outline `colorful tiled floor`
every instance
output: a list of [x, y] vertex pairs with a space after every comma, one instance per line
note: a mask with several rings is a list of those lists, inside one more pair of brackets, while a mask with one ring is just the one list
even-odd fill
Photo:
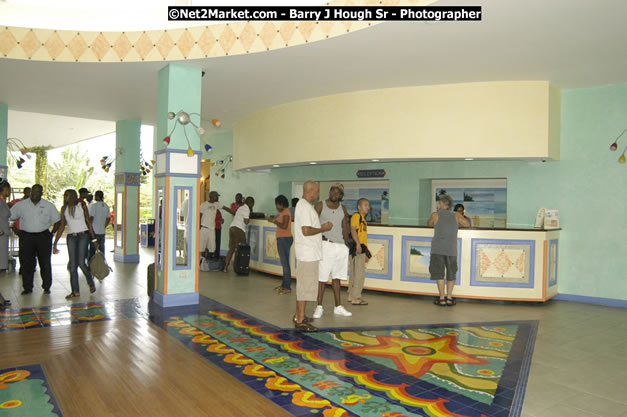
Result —
[[29, 365], [16, 368], [6, 369], [0, 370], [0, 416], [15, 417], [35, 416], [42, 417], [61, 417], [62, 415], [57, 403], [45, 377], [43, 370], [40, 365]]
[[534, 321], [475, 323], [368, 328], [326, 329], [318, 333], [305, 334], [289, 329], [281, 329], [203, 297], [200, 307], [163, 310], [150, 316], [152, 320], [182, 342], [249, 386], [296, 416], [346, 417], [350, 416], [381, 417], [446, 416], [495, 417], [520, 415], [537, 325]]
[[31, 328], [57, 326], [88, 322], [125, 318], [148, 317], [145, 303], [135, 299], [129, 299], [110, 302], [60, 305], [58, 306], [0, 310], [0, 331], [6, 331], [19, 330]]

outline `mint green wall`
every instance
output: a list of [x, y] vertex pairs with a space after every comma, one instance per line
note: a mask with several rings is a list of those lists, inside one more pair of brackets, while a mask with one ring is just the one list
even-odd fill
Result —
[[[245, 196], [253, 196], [255, 200], [253, 211], [274, 214], [275, 210], [274, 199], [278, 194], [279, 189], [277, 176], [275, 172], [259, 172], [233, 171], [231, 164], [226, 170], [224, 179], [215, 175], [217, 166], [211, 167], [210, 190], [219, 192], [221, 204], [229, 206], [234, 200], [235, 194], [240, 192]], [[215, 132], [214, 126], [202, 124], [208, 132], [214, 131], [214, 133], [208, 133], [202, 138], [203, 143], [209, 143], [213, 148], [210, 153], [203, 152], [202, 159], [216, 162], [225, 158], [233, 153], [233, 137], [231, 131]], [[228, 249], [228, 232], [233, 216], [222, 210], [224, 221], [221, 239], [221, 249]], [[204, 145], [200, 147], [204, 150]]]
[[592, 88], [565, 90], [562, 94], [561, 160], [549, 162], [494, 161], [417, 162], [311, 166], [273, 169], [272, 173], [278, 179], [282, 192], [291, 192], [290, 181], [319, 180], [356, 180], [356, 170], [366, 168], [385, 168], [390, 182], [390, 223], [410, 225], [425, 221], [430, 211], [431, 178], [508, 178], [508, 226], [533, 225], [538, 207], [556, 208], [560, 210], [562, 230], [559, 251], [559, 293], [627, 300], [627, 258], [625, 254], [627, 231], [627, 166], [618, 164], [617, 160], [627, 141], [621, 141], [618, 152], [609, 152], [609, 144], [627, 125], [627, 84]]

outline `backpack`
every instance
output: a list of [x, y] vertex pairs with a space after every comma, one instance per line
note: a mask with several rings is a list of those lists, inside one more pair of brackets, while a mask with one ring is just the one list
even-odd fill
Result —
[[359, 212], [356, 212], [349, 216], [348, 223], [348, 238], [347, 245], [349, 248], [349, 252], [351, 256], [355, 256], [356, 252], [356, 243], [353, 238], [351, 231], [351, 220], [355, 215], [359, 216], [359, 221], [360, 219], [359, 225], [360, 225], [365, 222], [361, 219]]
[[90, 270], [93, 276], [99, 280], [101, 280], [108, 276], [112, 269], [108, 265], [102, 251], [98, 250], [91, 258], [89, 261]]

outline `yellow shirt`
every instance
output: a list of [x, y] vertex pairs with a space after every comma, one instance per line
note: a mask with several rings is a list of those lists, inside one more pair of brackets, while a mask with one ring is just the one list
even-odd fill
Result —
[[364, 217], [359, 213], [354, 213], [351, 217], [350, 223], [351, 231], [354, 226], [356, 228], [360, 244], [367, 244], [367, 223]]

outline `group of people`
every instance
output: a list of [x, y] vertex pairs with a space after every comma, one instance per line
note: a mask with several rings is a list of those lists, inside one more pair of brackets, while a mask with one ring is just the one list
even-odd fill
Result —
[[43, 188], [39, 183], [24, 189], [24, 195], [22, 199], [6, 202], [11, 193], [11, 185], [3, 179], [0, 183], [0, 270], [8, 270], [9, 244], [10, 228], [18, 237], [18, 255], [23, 287], [22, 295], [33, 293], [35, 265], [39, 264], [44, 294], [50, 294], [52, 283], [51, 255], [60, 253], [56, 246], [66, 227], [68, 230], [66, 239], [69, 258], [68, 270], [70, 275], [71, 293], [65, 297], [69, 299], [80, 296], [80, 290], [78, 278], [78, 268], [82, 271], [87, 281], [91, 294], [97, 290], [88, 265], [88, 260], [99, 249], [104, 252], [106, 227], [110, 224], [110, 209], [104, 201], [103, 191], [94, 192], [91, 204], [88, 198], [91, 194], [86, 188], [65, 190], [63, 198], [63, 205], [60, 211], [50, 202], [42, 198]]
[[[293, 319], [296, 328], [303, 331], [317, 331], [310, 318], [305, 316], [306, 302], [316, 301], [317, 305], [313, 315], [314, 319], [322, 317], [324, 310], [322, 304], [327, 282], [331, 279], [335, 305], [333, 313], [337, 315], [349, 317], [353, 315], [341, 304], [340, 289], [340, 281], [348, 279], [347, 270], [350, 276], [348, 294], [348, 301], [353, 305], [368, 305], [361, 295], [363, 290], [367, 247], [367, 224], [364, 218], [370, 209], [368, 199], [358, 200], [358, 211], [349, 217], [347, 209], [341, 202], [344, 195], [344, 188], [342, 184], [336, 184], [331, 187], [328, 199], [312, 205], [319, 198], [319, 185], [313, 181], [306, 181], [303, 186], [303, 198], [295, 202], [295, 210], [291, 211], [288, 207], [288, 199], [280, 194], [275, 200], [278, 216], [269, 216], [268, 221], [276, 225], [277, 246], [280, 260], [283, 270], [283, 280], [281, 285], [275, 289], [281, 294], [289, 294], [291, 290], [290, 250], [293, 243], [297, 262], [296, 281], [296, 312]], [[292, 220], [294, 225], [292, 234]]]

